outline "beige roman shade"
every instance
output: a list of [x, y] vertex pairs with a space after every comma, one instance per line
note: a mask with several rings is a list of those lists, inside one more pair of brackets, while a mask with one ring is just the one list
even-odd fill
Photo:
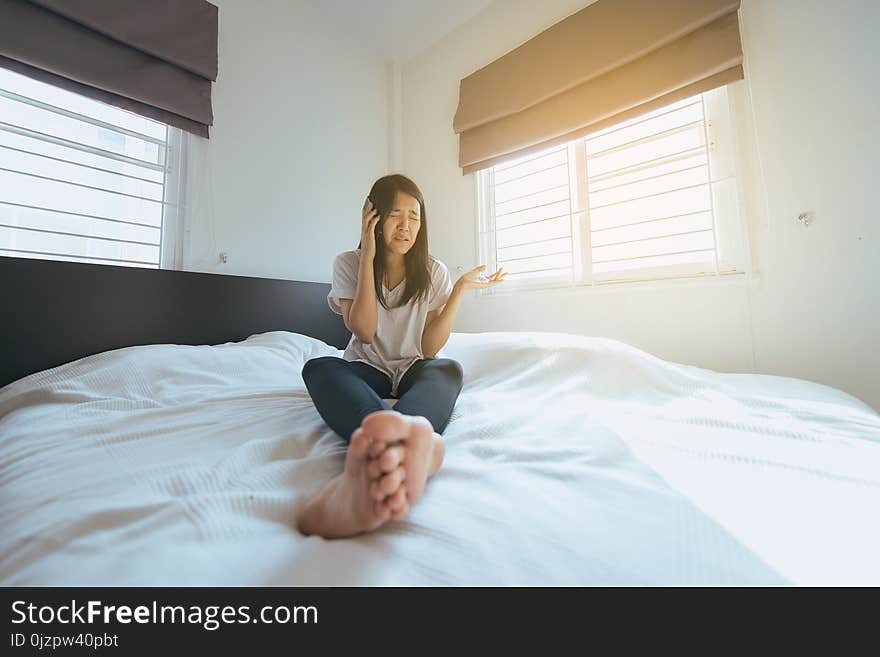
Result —
[[491, 166], [500, 161], [529, 154], [687, 97], [743, 78], [742, 53], [737, 14], [741, 0], [598, 0], [553, 26], [492, 63], [461, 80], [459, 103], [452, 125], [460, 140], [459, 164], [465, 174]]

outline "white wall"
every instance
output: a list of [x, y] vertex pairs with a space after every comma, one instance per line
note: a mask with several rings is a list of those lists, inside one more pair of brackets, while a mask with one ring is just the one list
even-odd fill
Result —
[[[760, 155], [750, 161], [750, 173], [756, 177], [764, 166], [767, 215], [753, 193], [748, 216], [753, 263], [759, 275], [755, 283], [673, 284], [486, 298], [472, 294], [464, 302], [454, 328], [458, 331], [505, 330], [555, 330], [616, 338], [667, 359], [723, 371], [754, 371], [809, 379], [844, 390], [880, 409], [880, 270], [867, 256], [878, 251], [877, 207], [867, 177], [877, 177], [867, 157], [880, 151], [876, 110], [880, 97], [872, 62], [880, 61], [880, 48], [870, 29], [880, 23], [880, 3], [864, 0], [831, 3], [814, 0], [743, 0], [741, 14]], [[457, 163], [458, 141], [451, 127], [461, 79], [587, 4], [584, 0], [497, 0], [492, 5], [402, 67], [403, 171], [419, 184], [427, 200], [431, 252], [455, 270], [476, 267], [474, 175], [462, 176]], [[814, 223], [805, 229], [795, 219], [804, 209], [815, 213]]]
[[[876, 66], [880, 58], [876, 29], [880, 21], [880, 4], [874, 0], [841, 0], [833, 3], [819, 0], [746, 0], [744, 9], [745, 49], [749, 55], [753, 102], [768, 195], [771, 229], [756, 246], [765, 271], [766, 285], [752, 295], [756, 332], [756, 354], [759, 370], [818, 381], [848, 391], [880, 410], [880, 269], [876, 257], [880, 252], [876, 163], [880, 147], [878, 112], [880, 97]], [[796, 220], [799, 211], [814, 211], [815, 223], [804, 229]]]
[[[388, 81], [384, 62], [364, 49], [365, 42], [347, 38], [307, 0], [213, 0], [219, 7], [219, 75], [213, 90], [214, 123], [209, 140], [193, 140], [191, 194], [194, 217], [185, 269], [328, 282], [334, 255], [357, 246], [360, 233], [360, 208], [372, 182], [388, 170]], [[228, 264], [219, 263], [218, 252], [228, 253]]]

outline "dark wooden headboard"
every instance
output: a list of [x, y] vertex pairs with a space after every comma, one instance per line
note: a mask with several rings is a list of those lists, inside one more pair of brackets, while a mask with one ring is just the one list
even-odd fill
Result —
[[0, 256], [0, 318], [3, 334], [0, 349], [0, 387], [29, 374], [110, 349], [147, 344], [217, 344], [244, 339], [253, 334], [276, 330], [291, 331], [314, 337], [342, 350], [351, 338], [340, 316], [333, 314], [326, 301], [330, 284], [261, 278], [5, 257]]

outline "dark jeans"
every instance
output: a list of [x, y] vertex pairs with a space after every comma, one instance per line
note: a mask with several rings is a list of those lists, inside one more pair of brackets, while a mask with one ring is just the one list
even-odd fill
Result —
[[[383, 398], [391, 398], [391, 380], [385, 373], [363, 362], [347, 361], [338, 357], [326, 356], [308, 360], [303, 367], [302, 376], [318, 412], [328, 425], [347, 442], [366, 416], [375, 411], [392, 408]], [[460, 364], [455, 360], [442, 358], [416, 360], [405, 373], [398, 386], [396, 403], [392, 409], [404, 414], [424, 416], [429, 420], [437, 433], [442, 434], [448, 423], [462, 386], [463, 372]]]

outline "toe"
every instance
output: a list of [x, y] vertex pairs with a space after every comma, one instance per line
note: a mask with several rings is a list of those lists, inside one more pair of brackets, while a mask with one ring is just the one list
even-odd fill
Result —
[[407, 504], [406, 489], [402, 486], [397, 489], [396, 492], [388, 497], [387, 504], [392, 513], [400, 511]]
[[394, 447], [390, 447], [379, 457], [378, 462], [381, 467], [381, 471], [387, 473], [392, 472], [403, 461], [404, 453], [404, 449], [398, 445]]
[[377, 460], [372, 460], [368, 462], [367, 468], [367, 472], [369, 479], [374, 480], [380, 478], [384, 472], [379, 461]]
[[395, 492], [399, 488], [405, 477], [405, 470], [402, 468], [397, 468], [392, 472], [383, 476], [379, 481], [380, 489], [384, 494], [389, 495]]
[[410, 509], [410, 505], [405, 493], [404, 494], [404, 501], [402, 505], [394, 511], [389, 509], [390, 517], [391, 519], [397, 521], [401, 520], [406, 517]]
[[369, 440], [368, 435], [364, 432], [359, 432], [356, 430], [352, 435], [349, 445], [348, 451], [358, 460], [362, 460], [366, 459], [369, 445]]
[[378, 440], [374, 438], [371, 442], [369, 448], [368, 453], [370, 458], [378, 458], [382, 454], [386, 447], [385, 441]]
[[432, 435], [434, 432], [434, 428], [430, 421], [426, 417], [422, 416], [411, 416], [410, 420], [413, 425], [417, 426], [429, 431]]
[[410, 441], [417, 440], [422, 442], [429, 443], [435, 433], [430, 421], [421, 416], [413, 416], [411, 419], [411, 427], [408, 437]]
[[396, 411], [390, 410], [381, 410], [372, 413], [363, 419], [361, 426], [365, 431], [375, 439], [391, 442], [402, 438], [408, 434], [409, 420], [402, 414]]

